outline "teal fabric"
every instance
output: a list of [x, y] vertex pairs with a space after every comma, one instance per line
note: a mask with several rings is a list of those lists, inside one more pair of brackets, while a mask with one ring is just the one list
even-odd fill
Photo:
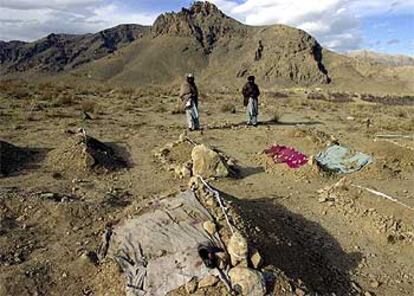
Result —
[[331, 146], [324, 151], [320, 153], [316, 156], [316, 160], [318, 164], [322, 169], [336, 173], [343, 174], [350, 174], [359, 171], [364, 167], [369, 164], [373, 162], [373, 157], [359, 152], [353, 153], [348, 148], [337, 145], [333, 145], [335, 146]]

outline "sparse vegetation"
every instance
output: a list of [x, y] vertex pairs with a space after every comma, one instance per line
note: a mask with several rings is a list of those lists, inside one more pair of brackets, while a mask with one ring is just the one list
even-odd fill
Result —
[[289, 93], [288, 92], [280, 91], [270, 91], [265, 93], [266, 96], [271, 99], [278, 99], [287, 98], [289, 97]]
[[226, 113], [232, 113], [232, 114], [236, 113], [237, 109], [236, 111], [236, 106], [232, 103], [224, 103], [221, 107], [221, 109], [220, 107], [221, 112]]
[[74, 105], [76, 102], [75, 97], [71, 94], [67, 93], [63, 93], [57, 97], [54, 101], [54, 107], [65, 107]]
[[92, 100], [86, 100], [81, 103], [82, 112], [83, 111], [91, 113], [96, 113], [98, 112], [97, 108], [98, 106], [96, 102]]
[[281, 118], [281, 113], [279, 111], [275, 110], [271, 113], [269, 121], [272, 123], [279, 123]]
[[362, 94], [361, 97], [362, 100], [373, 103], [380, 103], [386, 105], [410, 105], [410, 106], [414, 105], [414, 96], [407, 96], [409, 95], [401, 96], [390, 95], [382, 96], [378, 96], [367, 94]]
[[307, 99], [314, 100], [321, 100], [325, 101], [328, 100], [326, 95], [324, 93], [320, 92], [309, 92], [311, 93], [307, 94]]

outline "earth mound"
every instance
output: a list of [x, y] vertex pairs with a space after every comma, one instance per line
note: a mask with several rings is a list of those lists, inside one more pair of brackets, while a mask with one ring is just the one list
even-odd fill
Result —
[[164, 165], [167, 170], [174, 172], [177, 177], [181, 179], [199, 175], [205, 178], [214, 178], [237, 177], [238, 171], [236, 161], [219, 150], [204, 145], [200, 145], [182, 135], [178, 141], [167, 144], [159, 150], [155, 151], [154, 156], [160, 163]]
[[51, 152], [49, 157], [49, 161], [53, 168], [65, 171], [67, 172], [80, 174], [93, 172], [98, 173], [108, 173], [126, 167], [126, 162], [117, 155], [113, 148], [102, 142], [90, 136], [86, 135], [84, 131], [80, 131], [76, 133], [69, 132], [69, 137], [61, 146]]
[[0, 177], [9, 175], [11, 173], [18, 170], [27, 159], [31, 153], [24, 149], [15, 146], [9, 143], [0, 140]]

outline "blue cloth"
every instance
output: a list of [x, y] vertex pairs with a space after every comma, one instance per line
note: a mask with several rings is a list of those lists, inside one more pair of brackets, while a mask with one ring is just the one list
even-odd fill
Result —
[[370, 156], [359, 152], [354, 153], [349, 150], [351, 149], [337, 145], [333, 145], [335, 146], [331, 146], [324, 151], [318, 154], [315, 159], [321, 168], [325, 170], [330, 171], [337, 173], [344, 174], [348, 174], [353, 173], [359, 171], [368, 164], [372, 163], [374, 159]]

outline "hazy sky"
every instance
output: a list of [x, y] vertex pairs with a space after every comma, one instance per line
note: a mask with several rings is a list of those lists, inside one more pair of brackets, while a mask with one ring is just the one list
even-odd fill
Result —
[[[212, 0], [221, 10], [243, 22], [252, 25], [274, 24], [281, 23], [301, 28], [315, 36], [325, 46], [336, 51], [345, 51], [364, 48], [389, 53], [400, 53], [414, 56], [414, 0], [307, 0]], [[20, 40], [31, 41], [52, 33], [79, 33], [94, 32], [123, 23], [151, 24], [160, 13], [168, 11], [178, 11], [181, 7], [190, 5], [193, 1], [181, 0], [0, 0], [0, 40]]]

